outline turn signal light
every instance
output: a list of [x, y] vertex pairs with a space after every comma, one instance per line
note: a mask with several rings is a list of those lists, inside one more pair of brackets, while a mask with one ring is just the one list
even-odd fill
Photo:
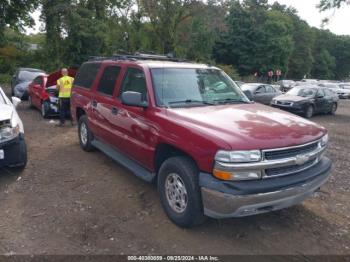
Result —
[[217, 178], [223, 180], [231, 180], [232, 178], [232, 174], [231, 172], [227, 172], [215, 169], [213, 171], [213, 175]]

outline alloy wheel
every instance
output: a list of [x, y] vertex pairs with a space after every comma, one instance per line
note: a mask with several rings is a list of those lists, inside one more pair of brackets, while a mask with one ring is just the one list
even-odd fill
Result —
[[178, 213], [183, 213], [186, 209], [188, 202], [188, 196], [185, 184], [182, 179], [179, 175], [175, 173], [172, 173], [167, 176], [165, 183], [165, 192], [168, 203], [172, 210]]
[[88, 132], [87, 127], [85, 123], [82, 123], [80, 129], [80, 138], [83, 145], [86, 145], [88, 140]]

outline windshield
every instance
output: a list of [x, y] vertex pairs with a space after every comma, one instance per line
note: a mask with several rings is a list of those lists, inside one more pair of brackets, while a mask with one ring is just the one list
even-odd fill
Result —
[[316, 95], [317, 91], [316, 89], [312, 88], [294, 88], [292, 89], [285, 94], [298, 96], [305, 97], [314, 97]]
[[187, 69], [164, 68], [160, 69], [153, 69], [151, 70], [156, 99], [158, 106], [177, 107], [185, 106], [212, 105], [223, 103], [230, 103], [249, 102], [249, 101], [233, 81], [223, 71], [215, 69]]
[[43, 74], [43, 72], [39, 72], [25, 71], [21, 71], [19, 75], [19, 79], [22, 81], [31, 81], [38, 76]]

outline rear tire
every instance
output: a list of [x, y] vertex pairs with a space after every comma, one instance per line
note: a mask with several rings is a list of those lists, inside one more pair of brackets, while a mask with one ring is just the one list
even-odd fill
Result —
[[93, 139], [93, 135], [91, 131], [90, 130], [87, 117], [85, 116], [87, 115], [84, 115], [80, 117], [78, 123], [78, 132], [80, 145], [83, 150], [87, 152], [95, 151], [94, 150], [95, 148], [94, 147], [91, 143]]
[[306, 109], [304, 114], [305, 116], [305, 117], [309, 119], [310, 118], [314, 115], [314, 107], [311, 105], [309, 105]]
[[173, 223], [181, 227], [192, 227], [200, 224], [205, 221], [205, 217], [203, 213], [203, 207], [200, 189], [198, 179], [199, 170], [198, 169], [193, 161], [187, 157], [183, 156], [179, 156], [177, 157], [172, 157], [166, 160], [162, 165], [159, 171], [158, 178], [158, 191], [160, 195], [161, 203], [167, 215]]

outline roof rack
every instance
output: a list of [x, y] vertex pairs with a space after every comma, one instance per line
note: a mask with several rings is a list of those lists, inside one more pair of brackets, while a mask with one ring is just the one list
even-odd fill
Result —
[[91, 56], [88, 61], [93, 61], [114, 60], [127, 60], [131, 61], [144, 60], [168, 61], [179, 62], [183, 62], [187, 61], [185, 59], [175, 58], [173, 54], [171, 53], [170, 53], [166, 55], [153, 54], [137, 52], [134, 54], [127, 54], [129, 53], [123, 54], [123, 51], [122, 54], [115, 54], [110, 57], [98, 56]]

